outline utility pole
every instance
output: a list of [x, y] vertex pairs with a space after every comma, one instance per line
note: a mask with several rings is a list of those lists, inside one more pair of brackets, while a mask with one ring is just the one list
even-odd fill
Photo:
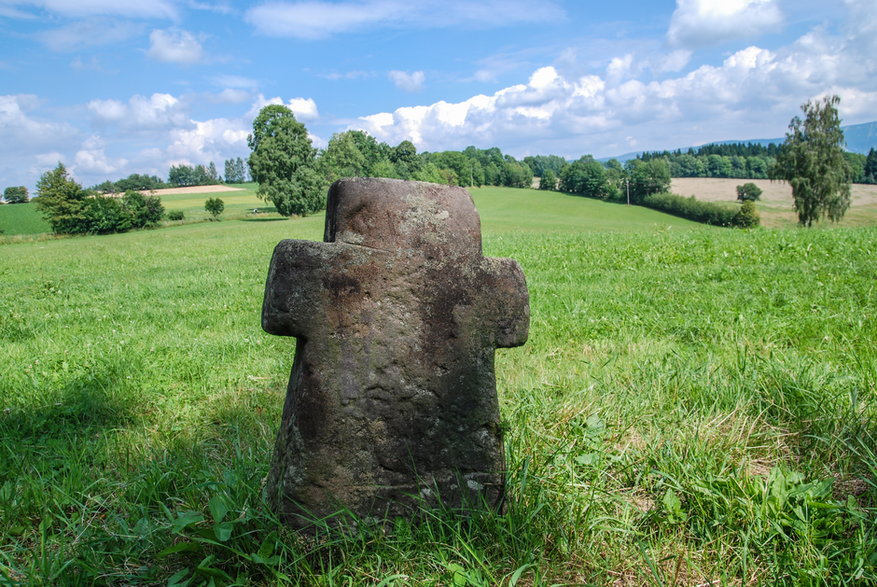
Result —
[[627, 197], [627, 204], [629, 207], [630, 203], [630, 199], [629, 182], [629, 178], [625, 178]]

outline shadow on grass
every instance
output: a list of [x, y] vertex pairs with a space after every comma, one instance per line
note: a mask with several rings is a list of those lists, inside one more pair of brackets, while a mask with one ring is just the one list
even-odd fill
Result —
[[0, 414], [0, 436], [7, 440], [20, 440], [32, 437], [63, 437], [72, 438], [89, 435], [96, 428], [113, 428], [127, 426], [133, 423], [137, 418], [134, 408], [135, 401], [125, 393], [118, 393], [122, 378], [111, 368], [78, 377], [53, 394], [50, 403], [34, 406], [9, 408]]
[[239, 219], [244, 222], [265, 222], [284, 221], [289, 220], [289, 218], [283, 217], [278, 218], [276, 217], [265, 218], [251, 217], [247, 217]]

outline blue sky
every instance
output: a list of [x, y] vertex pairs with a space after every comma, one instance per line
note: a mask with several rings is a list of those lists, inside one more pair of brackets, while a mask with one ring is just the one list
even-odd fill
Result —
[[877, 3], [873, 0], [622, 0], [595, 2], [588, 0], [280, 0], [250, 3], [203, 0], [0, 0], [0, 185], [34, 185], [39, 175], [62, 160], [84, 186], [141, 172], [166, 177], [170, 164], [215, 162], [221, 171], [224, 159], [249, 155], [245, 140], [256, 112], [267, 103], [286, 103], [306, 125], [316, 146], [324, 146], [333, 133], [357, 127], [392, 145], [409, 138], [423, 151], [497, 146], [517, 157], [540, 154], [612, 156], [635, 150], [674, 148], [713, 141], [781, 136], [803, 102], [830, 93], [839, 93], [844, 124], [877, 121]]

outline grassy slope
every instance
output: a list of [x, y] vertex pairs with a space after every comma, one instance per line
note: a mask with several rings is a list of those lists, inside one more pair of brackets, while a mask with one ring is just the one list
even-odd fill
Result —
[[[233, 187], [243, 188], [243, 191], [237, 191], [182, 195], [164, 195], [160, 196], [166, 210], [183, 210], [187, 220], [202, 220], [210, 217], [203, 207], [207, 198], [216, 197], [222, 199], [225, 206], [223, 214], [223, 218], [264, 217], [266, 211], [273, 211], [273, 206], [268, 206], [254, 194], [258, 185], [251, 183], [234, 185]], [[50, 232], [51, 228], [37, 210], [33, 202], [26, 204], [6, 205], [0, 206], [0, 230], [4, 236], [33, 235]], [[256, 215], [251, 214], [252, 209], [259, 209], [263, 211]]]
[[36, 234], [52, 231], [50, 225], [45, 221], [37, 210], [34, 203], [30, 202], [25, 204], [0, 205], [0, 234], [8, 236]]
[[875, 229], [816, 231], [739, 231], [704, 228], [651, 212], [552, 194], [533, 207], [532, 191], [476, 190], [488, 255], [515, 257], [524, 267], [531, 293], [532, 327], [526, 347], [498, 352], [497, 377], [510, 456], [510, 510], [505, 517], [487, 515], [466, 524], [439, 516], [417, 529], [398, 523], [390, 533], [368, 533], [311, 544], [279, 532], [260, 498], [292, 356], [292, 340], [265, 335], [258, 326], [261, 298], [270, 251], [280, 238], [320, 239], [322, 217], [288, 221], [224, 221], [125, 234], [4, 245], [0, 261], [0, 370], [3, 374], [0, 412], [0, 570], [26, 583], [164, 583], [173, 574], [238, 578], [243, 584], [271, 584], [285, 575], [303, 583], [334, 584], [397, 576], [397, 583], [492, 584], [510, 580], [517, 569], [526, 583], [734, 583], [819, 582], [828, 578], [875, 577], [875, 400], [877, 324]]
[[245, 216], [254, 209], [273, 210], [273, 207], [268, 207], [265, 202], [256, 196], [257, 183], [247, 183], [245, 184], [236, 184], [231, 187], [244, 188], [243, 191], [237, 191], [196, 194], [170, 195], [161, 195], [162, 202], [167, 210], [183, 210], [188, 219], [199, 219], [208, 218], [209, 214], [204, 209], [205, 201], [209, 198], [220, 198], [224, 204], [223, 218]]

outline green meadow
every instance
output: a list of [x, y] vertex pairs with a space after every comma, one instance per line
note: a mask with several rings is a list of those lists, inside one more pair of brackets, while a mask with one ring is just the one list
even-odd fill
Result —
[[[436, 509], [415, 526], [403, 520], [308, 538], [284, 530], [263, 503], [262, 493], [294, 351], [294, 340], [267, 335], [259, 329], [262, 296], [271, 251], [281, 238], [322, 239], [323, 216], [284, 220], [272, 214], [246, 215], [259, 201], [242, 200], [237, 218], [121, 234], [0, 243], [0, 583], [27, 585], [766, 585], [875, 584], [877, 575], [877, 228], [737, 230], [706, 227], [648, 210], [529, 190], [484, 188], [472, 191], [482, 218], [485, 255], [515, 257], [523, 267], [530, 289], [532, 321], [527, 345], [497, 352], [497, 383], [506, 434], [509, 498], [504, 515], [488, 512], [464, 519]], [[207, 196], [197, 202], [162, 198], [166, 208], [193, 211]]]
[[254, 209], [258, 209], [260, 213], [273, 212], [274, 208], [256, 196], [257, 184], [252, 183], [228, 185], [236, 191], [208, 193], [172, 194], [159, 194], [166, 210], [182, 210], [187, 219], [203, 220], [211, 217], [204, 208], [205, 202], [208, 198], [221, 198], [224, 204], [223, 218], [235, 218], [251, 214]]
[[48, 222], [44, 220], [33, 202], [21, 204], [12, 204], [0, 206], [0, 238], [6, 236], [29, 235], [51, 232], [51, 227]]

